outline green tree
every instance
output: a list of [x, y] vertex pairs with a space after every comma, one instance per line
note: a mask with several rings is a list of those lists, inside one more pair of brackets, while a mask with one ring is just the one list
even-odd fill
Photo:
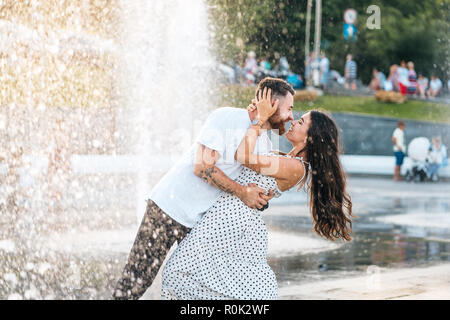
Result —
[[[322, 37], [321, 46], [330, 60], [331, 68], [343, 73], [346, 53], [352, 53], [358, 65], [358, 76], [365, 84], [370, 81], [372, 70], [375, 66], [387, 74], [391, 64], [398, 63], [402, 60], [413, 61], [417, 72], [429, 76], [434, 73], [444, 80], [449, 79], [449, 37], [450, 25], [449, 20], [450, 0], [395, 0], [322, 0]], [[297, 73], [304, 73], [304, 57], [306, 14], [306, 0], [286, 0], [282, 1], [268, 0], [245, 1], [241, 0], [209, 0], [214, 39], [215, 50], [221, 60], [233, 59], [242, 63], [248, 51], [254, 50], [258, 56], [267, 56], [275, 63], [281, 55], [287, 57], [293, 71]], [[353, 8], [359, 13], [356, 25], [359, 34], [356, 42], [346, 42], [343, 37], [343, 13], [348, 8]], [[370, 30], [365, 26], [369, 15], [366, 11], [368, 6], [373, 4], [378, 5], [381, 10], [381, 29]], [[314, 37], [314, 8], [313, 6], [311, 25], [311, 47]]]

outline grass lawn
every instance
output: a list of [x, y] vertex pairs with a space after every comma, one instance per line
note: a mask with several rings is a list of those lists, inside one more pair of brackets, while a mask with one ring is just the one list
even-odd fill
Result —
[[[296, 101], [293, 108], [298, 111], [303, 111], [315, 108], [322, 108], [331, 112], [339, 112], [365, 114], [387, 117], [444, 123], [450, 123], [450, 105], [448, 104], [410, 100], [400, 104], [380, 102], [373, 97], [329, 96], [331, 95], [325, 95], [320, 97], [314, 102], [304, 102]], [[242, 86], [228, 86], [221, 88], [221, 92], [219, 104], [221, 106], [246, 107], [254, 96], [255, 88]]]

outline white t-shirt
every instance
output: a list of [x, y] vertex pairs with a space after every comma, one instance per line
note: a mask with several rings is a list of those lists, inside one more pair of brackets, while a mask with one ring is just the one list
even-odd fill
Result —
[[430, 88], [434, 91], [437, 91], [441, 89], [442, 87], [442, 83], [440, 79], [436, 78], [437, 79], [431, 80], [430, 84]]
[[397, 71], [398, 75], [398, 81], [404, 85], [407, 86], [409, 86], [408, 73], [408, 68], [398, 67]]
[[[396, 138], [396, 143], [393, 148], [394, 152], [399, 151], [403, 151], [401, 152], [406, 153], [406, 147], [404, 143], [404, 132], [400, 128], [396, 128], [393, 133], [393, 137]], [[400, 146], [402, 148], [400, 148], [396, 146]]]
[[[155, 202], [162, 210], [179, 223], [191, 228], [200, 220], [203, 215], [214, 203], [221, 194], [221, 190], [208, 184], [193, 174], [195, 154], [199, 143], [209, 148], [217, 151], [220, 155], [220, 159], [216, 162], [216, 166], [232, 179], [236, 179], [243, 168], [233, 157], [251, 122], [246, 109], [225, 107], [217, 109], [209, 115], [196, 141], [191, 147], [159, 182], [155, 186], [152, 190], [149, 198]], [[264, 130], [258, 138], [255, 150], [256, 153], [269, 153], [272, 149], [272, 143]]]
[[447, 152], [446, 147], [445, 145], [441, 145], [439, 149], [436, 149], [436, 148], [433, 144], [429, 153], [429, 159], [430, 163], [437, 164], [444, 164], [447, 156]]
[[320, 60], [320, 68], [322, 72], [328, 72], [329, 70], [329, 59], [325, 57]]

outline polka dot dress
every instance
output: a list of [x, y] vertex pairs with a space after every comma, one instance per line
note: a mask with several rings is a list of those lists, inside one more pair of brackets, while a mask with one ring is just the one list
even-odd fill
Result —
[[[277, 299], [277, 283], [275, 275], [267, 262], [267, 249], [268, 241], [267, 230], [260, 211], [248, 207], [236, 196], [224, 192], [180, 244], [167, 263], [163, 271], [162, 299], [202, 300], [213, 299]], [[242, 185], [254, 183], [267, 191], [274, 190], [274, 197], [279, 197], [281, 193], [274, 178], [262, 175], [248, 168], [244, 167], [236, 181]]]

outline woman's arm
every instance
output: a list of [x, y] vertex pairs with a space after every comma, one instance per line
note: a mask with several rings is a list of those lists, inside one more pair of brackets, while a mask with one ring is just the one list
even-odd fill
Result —
[[260, 208], [266, 205], [267, 201], [264, 197], [265, 190], [255, 186], [243, 186], [230, 178], [215, 165], [220, 155], [216, 151], [199, 144], [195, 155], [194, 168], [194, 174], [207, 183], [221, 190], [235, 195], [241, 199], [246, 205], [252, 208]]
[[265, 91], [257, 97], [257, 101], [256, 105], [258, 109], [258, 123], [249, 127], [235, 154], [235, 159], [242, 164], [257, 172], [283, 180], [294, 180], [296, 181], [302, 177], [304, 173], [304, 167], [299, 165], [299, 161], [300, 160], [275, 156], [260, 155], [254, 154], [257, 139], [259, 135], [261, 128], [271, 115], [275, 112], [278, 107], [278, 99], [272, 106], [270, 88], [268, 92]]
[[286, 155], [288, 154], [279, 150], [272, 150], [272, 153], [280, 155]]

